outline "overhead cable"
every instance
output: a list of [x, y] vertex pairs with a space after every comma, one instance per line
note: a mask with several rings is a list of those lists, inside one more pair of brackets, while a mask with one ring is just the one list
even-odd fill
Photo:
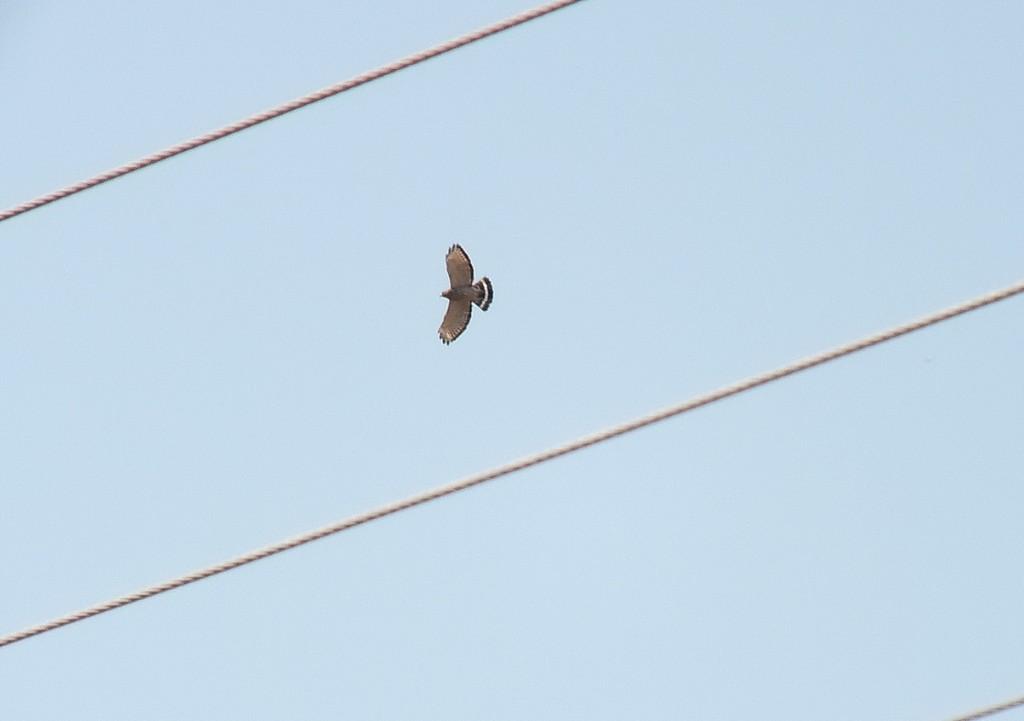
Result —
[[577, 3], [582, 0], [560, 0], [542, 5], [422, 51], [410, 55], [375, 69], [272, 108], [126, 164], [12, 207], [0, 212], [0, 222], [138, 170], [314, 103], [449, 52]]
[[229, 560], [94, 606], [52, 620], [45, 623], [0, 637], [1, 647], [116, 609], [338, 533], [383, 517], [418, 506], [577, 451], [798, 373], [1023, 293], [1024, 280], [1004, 289], [992, 292], [922, 318], [812, 356], [711, 392], [632, 421], [578, 439], [561, 446], [532, 455], [494, 469], [414, 495]]
[[958, 716], [948, 721], [975, 721], [993, 716], [999, 713], [1024, 706], [1024, 695], [1017, 698], [998, 704], [979, 709], [964, 715]]

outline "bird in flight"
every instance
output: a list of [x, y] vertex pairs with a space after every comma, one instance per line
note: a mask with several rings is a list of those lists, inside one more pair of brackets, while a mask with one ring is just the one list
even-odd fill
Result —
[[449, 304], [439, 329], [439, 335], [443, 343], [448, 344], [455, 340], [465, 330], [469, 323], [474, 302], [483, 311], [487, 310], [493, 298], [493, 291], [491, 282], [486, 276], [474, 283], [474, 271], [469, 256], [459, 244], [450, 246], [446, 256], [446, 265], [451, 287], [440, 295], [448, 300]]

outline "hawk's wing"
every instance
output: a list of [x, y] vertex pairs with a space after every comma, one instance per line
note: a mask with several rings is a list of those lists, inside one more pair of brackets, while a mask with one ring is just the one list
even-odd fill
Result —
[[451, 343], [465, 330], [469, 323], [473, 304], [468, 300], [449, 300], [449, 305], [439, 329], [439, 336], [445, 344]]
[[467, 286], [472, 284], [474, 271], [469, 257], [460, 245], [456, 244], [449, 248], [446, 258], [446, 265], [452, 288], [463, 286]]

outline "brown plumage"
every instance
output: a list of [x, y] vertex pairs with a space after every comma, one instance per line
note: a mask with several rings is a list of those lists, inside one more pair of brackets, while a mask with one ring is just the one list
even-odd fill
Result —
[[468, 255], [460, 245], [456, 244], [449, 248], [446, 258], [446, 265], [451, 287], [440, 294], [450, 302], [439, 329], [439, 336], [445, 344], [451, 343], [465, 330], [469, 323], [474, 302], [483, 312], [488, 309], [493, 298], [493, 289], [490, 281], [486, 276], [474, 283], [473, 279], [474, 273], [472, 264]]

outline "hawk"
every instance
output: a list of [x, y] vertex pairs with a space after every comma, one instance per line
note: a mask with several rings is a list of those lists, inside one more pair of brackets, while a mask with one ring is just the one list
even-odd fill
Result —
[[455, 340], [465, 330], [469, 323], [473, 304], [478, 305], [482, 311], [486, 311], [492, 302], [493, 292], [491, 282], [486, 276], [473, 283], [474, 271], [469, 256], [459, 244], [450, 246], [446, 256], [446, 265], [451, 287], [440, 295], [448, 299], [449, 304], [439, 329], [439, 335], [443, 343], [448, 344]]

